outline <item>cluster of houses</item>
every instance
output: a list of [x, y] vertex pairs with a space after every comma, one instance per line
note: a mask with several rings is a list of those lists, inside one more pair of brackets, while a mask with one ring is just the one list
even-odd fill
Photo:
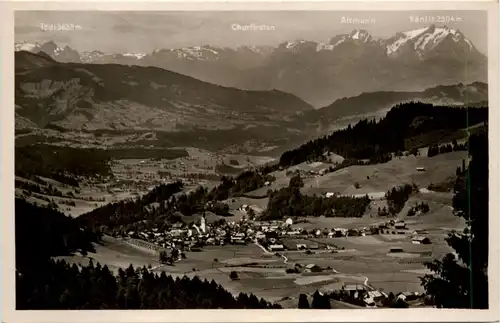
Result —
[[[362, 303], [367, 307], [382, 307], [387, 306], [387, 300], [390, 300], [390, 296], [383, 291], [378, 290], [368, 285], [353, 282], [351, 283], [344, 283], [339, 291], [345, 295], [348, 295], [350, 299], [355, 300], [362, 299]], [[398, 301], [403, 302], [409, 305], [410, 304], [416, 305], [415, 301], [416, 302], [421, 301], [424, 295], [420, 294], [417, 292], [401, 292], [394, 295], [393, 301]], [[321, 294], [329, 293], [332, 291], [324, 288]]]
[[[367, 227], [346, 229], [345, 228], [313, 229], [306, 230], [301, 228], [293, 227], [294, 221], [290, 217], [284, 220], [268, 221], [255, 221], [244, 218], [239, 221], [218, 221], [208, 224], [204, 215], [195, 223], [188, 225], [181, 222], [175, 223], [168, 230], [163, 232], [156, 228], [143, 232], [128, 232], [126, 238], [144, 241], [148, 243], [149, 249], [158, 251], [162, 249], [173, 248], [190, 251], [201, 251], [204, 245], [247, 244], [253, 242], [258, 242], [270, 252], [278, 252], [288, 250], [302, 250], [333, 249], [326, 243], [319, 243], [312, 241], [298, 239], [329, 238], [356, 236], [363, 236], [377, 234], [400, 234], [411, 235], [413, 244], [427, 244], [431, 243], [424, 230], [409, 230], [404, 221], [392, 220]], [[251, 209], [256, 213], [261, 211], [257, 206], [243, 205], [240, 209], [246, 212]]]
[[418, 229], [413, 231], [408, 228], [406, 223], [402, 220], [390, 220], [390, 221], [383, 223], [377, 225], [378, 230], [379, 234], [392, 234], [411, 235], [413, 244], [431, 244], [430, 239], [426, 235], [428, 234], [427, 230]]

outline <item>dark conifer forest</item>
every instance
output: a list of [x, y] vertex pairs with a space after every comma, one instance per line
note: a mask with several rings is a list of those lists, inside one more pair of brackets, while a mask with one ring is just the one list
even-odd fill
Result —
[[190, 279], [186, 277], [174, 279], [164, 273], [152, 273], [146, 268], [135, 268], [131, 266], [125, 270], [119, 269], [118, 274], [114, 275], [107, 266], [91, 263], [86, 266], [72, 265], [62, 260], [53, 260], [53, 257], [70, 255], [77, 251], [84, 255], [94, 250], [93, 243], [99, 243], [100, 234], [80, 227], [78, 221], [52, 209], [32, 205], [23, 200], [16, 199], [16, 308], [20, 310], [31, 309], [194, 309], [214, 309], [221, 308], [228, 309], [245, 308], [254, 309], [281, 308], [279, 306], [258, 298], [252, 294], [248, 295], [243, 293], [236, 297], [214, 282], [203, 281], [196, 277]]
[[[298, 148], [286, 152], [281, 155], [279, 166], [288, 167], [305, 162], [325, 159], [325, 153], [330, 152], [340, 155], [347, 159], [363, 159], [370, 160], [375, 163], [387, 161], [387, 154], [394, 153], [400, 151], [409, 150], [414, 147], [406, 147], [405, 143], [408, 139], [437, 130], [450, 134], [456, 131], [488, 120], [488, 109], [480, 107], [469, 107], [465, 108], [441, 106], [415, 102], [400, 104], [392, 108], [385, 117], [378, 121], [365, 119], [360, 121], [355, 125], [335, 132], [328, 136], [309, 141]], [[422, 147], [428, 143], [422, 143]]]
[[451, 253], [426, 265], [434, 273], [426, 275], [422, 278], [422, 284], [435, 305], [444, 308], [466, 308], [485, 309], [489, 307], [488, 280], [488, 267], [489, 211], [488, 207], [489, 189], [488, 177], [489, 173], [488, 160], [488, 135], [479, 135], [470, 137], [469, 144], [469, 153], [471, 160], [468, 168], [460, 171], [456, 180], [454, 190], [453, 204], [456, 216], [464, 218], [467, 223], [467, 228], [462, 232], [453, 232], [449, 234], [446, 240], [449, 246], [454, 249], [455, 255]]
[[266, 220], [272, 220], [283, 219], [287, 217], [309, 216], [344, 217], [362, 217], [370, 201], [369, 196], [358, 197], [342, 196], [324, 197], [315, 195], [311, 196], [304, 195], [300, 192], [300, 188], [304, 185], [300, 175], [296, 175], [290, 179], [289, 187], [283, 188], [279, 190], [271, 192], [266, 210], [262, 218]]

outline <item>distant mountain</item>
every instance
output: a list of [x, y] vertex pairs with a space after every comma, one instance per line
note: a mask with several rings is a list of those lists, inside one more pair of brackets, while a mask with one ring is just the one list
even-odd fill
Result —
[[194, 128], [211, 130], [230, 129], [236, 128], [243, 129], [264, 124], [274, 126], [299, 114], [314, 108], [293, 95], [276, 90], [268, 91], [247, 91], [210, 84], [190, 77], [154, 67], [128, 66], [113, 64], [100, 64], [60, 63], [44, 55], [35, 54], [20, 50], [15, 56], [15, 91], [16, 114], [24, 125], [36, 124], [39, 128], [50, 127], [72, 130], [95, 130], [99, 129], [132, 131], [137, 130], [182, 131]]
[[54, 59], [60, 62], [81, 62], [81, 58], [79, 53], [73, 49], [68, 46], [60, 47], [55, 43], [52, 40], [41, 45], [37, 43], [33, 43], [23, 42], [15, 44], [15, 51], [28, 51], [34, 53], [44, 53], [48, 55]]
[[72, 49], [66, 47], [60, 49], [52, 43], [46, 46], [23, 43], [16, 44], [16, 50], [26, 50], [36, 52], [42, 50], [58, 61], [67, 61], [104, 64], [114, 63], [128, 65], [154, 66], [191, 76], [204, 81], [225, 86], [251, 90], [265, 90], [276, 89], [296, 95], [317, 107], [324, 106], [341, 97], [355, 96], [364, 92], [387, 91], [420, 91], [433, 86], [487, 81], [487, 59], [460, 30], [433, 26], [398, 33], [387, 39], [376, 39], [366, 30], [354, 30], [350, 33], [333, 36], [327, 44], [304, 40], [286, 41], [275, 47], [241, 47], [234, 49], [206, 45], [174, 49], [158, 49], [150, 53], [128, 53], [122, 54], [104, 53], [97, 51], [82, 53], [77, 57]]

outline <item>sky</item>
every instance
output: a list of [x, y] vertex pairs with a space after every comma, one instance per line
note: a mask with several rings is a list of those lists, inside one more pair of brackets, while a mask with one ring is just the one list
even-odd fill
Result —
[[[208, 44], [223, 47], [270, 45], [275, 46], [285, 41], [302, 39], [327, 43], [333, 36], [350, 32], [355, 29], [366, 29], [373, 37], [388, 38], [399, 32], [423, 28], [431, 24], [417, 22], [411, 17], [446, 19], [448, 23], [436, 22], [437, 26], [446, 25], [447, 27], [460, 30], [481, 52], [487, 54], [487, 15], [485, 11], [451, 11], [378, 11], [366, 12], [354, 11], [350, 12], [330, 11], [235, 11], [175, 12], [171, 11], [155, 12], [82, 11], [19, 11], [15, 13], [15, 40], [41, 43], [52, 40], [61, 46], [67, 45], [79, 51], [99, 50], [104, 52], [123, 53], [149, 52], [159, 48], [175, 48]], [[73, 24], [75, 30], [57, 31], [42, 31], [41, 25]], [[261, 26], [267, 30], [241, 30], [240, 26], [252, 25]], [[366, 23], [349, 23], [349, 18], [362, 20]]]

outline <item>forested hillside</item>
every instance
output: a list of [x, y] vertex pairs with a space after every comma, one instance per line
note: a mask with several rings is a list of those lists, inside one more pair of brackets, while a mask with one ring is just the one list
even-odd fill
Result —
[[[236, 298], [222, 287], [214, 282], [202, 281], [197, 277], [191, 278], [174, 279], [163, 274], [153, 273], [145, 268], [134, 268], [130, 266], [126, 270], [120, 269], [116, 277], [107, 266], [95, 265], [91, 262], [88, 266], [71, 265], [64, 261], [54, 261], [51, 257], [69, 255], [77, 251], [83, 254], [94, 250], [93, 243], [100, 241], [100, 233], [81, 228], [78, 221], [51, 209], [33, 205], [16, 198], [16, 306], [17, 310], [35, 309], [40, 310], [57, 309], [217, 309], [250, 308], [254, 309], [275, 308], [281, 307], [257, 298], [254, 294], [247, 295], [242, 293]], [[165, 196], [166, 192], [156, 191], [154, 196]]]
[[408, 149], [405, 140], [420, 135], [436, 131], [450, 134], [456, 131], [488, 120], [488, 109], [480, 107], [469, 107], [465, 108], [440, 106], [415, 102], [396, 105], [390, 110], [385, 117], [378, 121], [363, 119], [353, 126], [349, 125], [346, 129], [337, 131], [328, 136], [309, 141], [296, 149], [290, 150], [282, 154], [279, 164], [284, 167], [292, 166], [307, 161], [325, 159], [325, 153], [332, 152], [349, 159], [367, 159], [376, 162], [386, 159], [386, 154], [399, 152]]

